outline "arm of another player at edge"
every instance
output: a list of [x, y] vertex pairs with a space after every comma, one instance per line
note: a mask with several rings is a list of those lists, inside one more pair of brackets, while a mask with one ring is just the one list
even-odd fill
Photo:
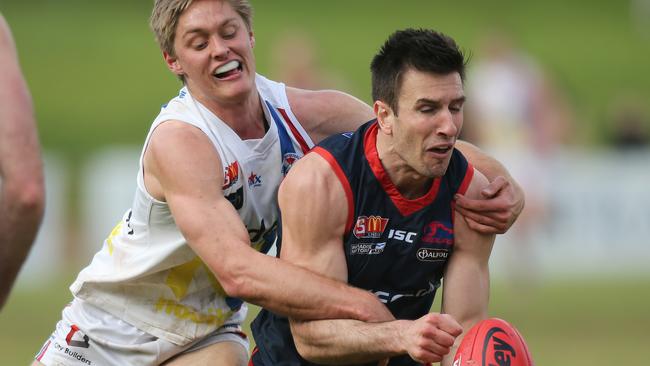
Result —
[[[282, 259], [342, 282], [347, 282], [348, 274], [343, 242], [342, 241], [348, 217], [348, 202], [343, 186], [327, 162], [318, 154], [310, 153], [295, 164], [281, 185], [278, 196], [282, 217], [282, 244], [280, 255]], [[290, 318], [294, 339], [299, 353], [308, 360], [320, 363], [355, 363], [383, 358], [400, 353], [397, 322], [367, 323], [351, 320], [300, 321]]]
[[0, 309], [2, 308], [21, 267], [27, 256], [35, 238], [43, 215], [45, 203], [45, 187], [43, 175], [43, 169], [31, 96], [21, 72], [14, 43], [9, 28], [0, 13], [0, 96], [0, 279]]
[[288, 87], [286, 89], [289, 102], [293, 112], [313, 141], [317, 143], [328, 136], [339, 133], [354, 131], [362, 124], [374, 118], [374, 114], [372, 108], [357, 98], [344, 92], [333, 90], [325, 90], [313, 91]]
[[318, 319], [332, 318], [383, 319], [383, 305], [371, 294], [313, 273], [304, 269], [251, 249], [249, 235], [236, 210], [224, 196], [221, 187], [224, 179], [222, 165], [218, 155], [205, 134], [198, 129], [182, 122], [167, 121], [155, 129], [145, 155], [145, 169], [147, 186], [158, 184], [163, 195], [162, 199], [167, 201], [177, 224], [191, 247], [213, 272], [228, 295], [256, 304], [278, 313], [299, 318]]
[[[455, 237], [454, 248], [444, 276], [443, 287], [442, 312], [450, 315], [462, 325], [464, 332], [468, 331], [476, 322], [486, 318], [488, 314], [489, 292], [490, 283], [488, 262], [495, 239], [494, 234], [483, 234], [471, 229], [467, 224], [463, 216], [456, 211], [454, 221], [454, 233]], [[489, 182], [480, 172], [475, 170], [473, 179], [466, 193], [469, 198], [480, 198], [480, 192]], [[464, 334], [457, 338], [451, 351], [441, 364], [443, 366], [451, 366], [456, 350]]]
[[471, 228], [486, 234], [503, 234], [512, 226], [523, 209], [525, 202], [525, 197], [523, 189], [500, 162], [486, 154], [474, 145], [464, 141], [458, 141], [456, 146], [474, 166], [478, 170], [486, 176], [490, 184], [482, 190], [480, 195], [475, 200], [459, 194], [456, 198], [457, 210], [468, 219], [468, 223]]

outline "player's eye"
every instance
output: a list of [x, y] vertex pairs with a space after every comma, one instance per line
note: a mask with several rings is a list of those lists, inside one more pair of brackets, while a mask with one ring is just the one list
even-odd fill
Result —
[[234, 39], [237, 34], [237, 27], [235, 26], [230, 26], [226, 28], [225, 28], [223, 32], [222, 33], [222, 37], [225, 39]]

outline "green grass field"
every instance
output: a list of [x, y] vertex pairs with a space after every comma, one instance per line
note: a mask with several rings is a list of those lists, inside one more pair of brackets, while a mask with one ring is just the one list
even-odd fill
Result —
[[[501, 283], [493, 286], [490, 310], [492, 316], [504, 318], [517, 326], [527, 340], [537, 366], [647, 365], [650, 318], [650, 278], [624, 281], [611, 280], [582, 282], [548, 283], [535, 288], [517, 288]], [[27, 365], [51, 332], [60, 316], [60, 311], [70, 298], [67, 288], [68, 277], [33, 289], [17, 288], [4, 311], [0, 315], [0, 343], [3, 348], [1, 365]], [[256, 307], [251, 307], [250, 318], [257, 312]]]

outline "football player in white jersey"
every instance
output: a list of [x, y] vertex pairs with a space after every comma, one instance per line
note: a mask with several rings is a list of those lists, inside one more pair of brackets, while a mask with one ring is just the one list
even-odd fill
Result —
[[[392, 320], [390, 312], [369, 292], [356, 289], [259, 252], [273, 241], [277, 220], [277, 190], [281, 176], [306, 150], [328, 135], [353, 130], [374, 116], [371, 108], [362, 101], [339, 91], [309, 91], [286, 87], [257, 75], [253, 50], [252, 11], [248, 0], [155, 0], [151, 22], [168, 68], [184, 82], [183, 90], [159, 113], [145, 142], [133, 207], [125, 214], [88, 267], [82, 271], [71, 288], [75, 298], [36, 358], [35, 365], [130, 364], [247, 365], [247, 343], [239, 328], [246, 314], [244, 300], [297, 319], [349, 318], [370, 321]], [[461, 197], [456, 203], [471, 210], [466, 214], [480, 231], [503, 232], [512, 224], [523, 207], [523, 194], [502, 166], [470, 145], [461, 145], [464, 154], [493, 182], [484, 193], [488, 200], [472, 201]]]

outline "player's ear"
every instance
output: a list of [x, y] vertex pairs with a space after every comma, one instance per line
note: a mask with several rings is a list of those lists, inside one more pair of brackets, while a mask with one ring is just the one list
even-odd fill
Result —
[[249, 34], [249, 36], [251, 48], [254, 48], [255, 44], [255, 39], [253, 31], [250, 31]]
[[164, 51], [163, 52], [163, 57], [168, 68], [175, 74], [179, 76], [183, 76], [184, 72], [182, 67], [178, 61], [177, 57], [173, 56], [168, 53]]
[[373, 107], [375, 115], [377, 119], [379, 127], [385, 134], [392, 135], [392, 126], [393, 122], [392, 115], [393, 117], [392, 109], [384, 102], [379, 100], [374, 103]]

